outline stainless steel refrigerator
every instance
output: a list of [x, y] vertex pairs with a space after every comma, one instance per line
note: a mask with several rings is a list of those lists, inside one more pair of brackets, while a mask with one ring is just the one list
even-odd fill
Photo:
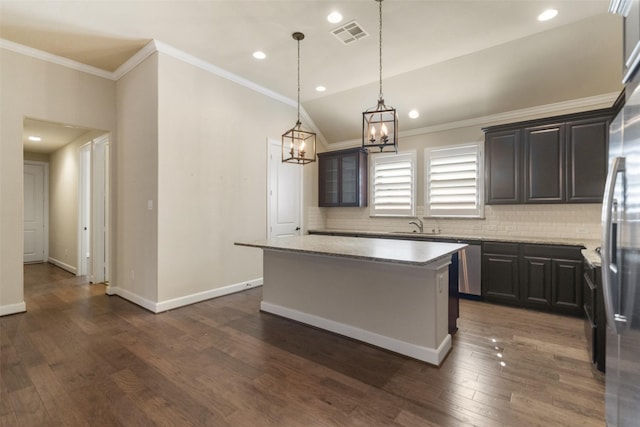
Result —
[[603, 288], [607, 319], [606, 358], [606, 418], [608, 427], [639, 426], [640, 422], [640, 86], [627, 85], [626, 104], [612, 122], [610, 129], [609, 154], [609, 169], [605, 190], [602, 212], [603, 230], [601, 251]]

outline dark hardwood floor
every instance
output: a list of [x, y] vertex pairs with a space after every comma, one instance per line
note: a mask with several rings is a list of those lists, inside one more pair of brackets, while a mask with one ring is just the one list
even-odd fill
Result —
[[603, 377], [588, 361], [582, 320], [462, 300], [458, 333], [453, 338], [453, 349], [441, 367], [435, 367], [259, 311], [261, 287], [156, 315], [120, 298], [104, 295], [104, 285], [91, 285], [49, 264], [25, 265], [25, 298], [29, 312], [0, 318], [1, 358], [0, 422], [4, 426], [424, 426], [604, 426]]

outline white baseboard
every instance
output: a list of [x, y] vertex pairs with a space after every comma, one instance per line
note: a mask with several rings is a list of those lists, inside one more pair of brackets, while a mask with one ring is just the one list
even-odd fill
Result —
[[23, 300], [23, 302], [15, 304], [1, 305], [0, 308], [0, 316], [10, 315], [13, 314], [19, 313], [26, 312], [26, 304]]
[[61, 268], [75, 275], [77, 275], [77, 268], [51, 257], [48, 257], [48, 262]]
[[451, 335], [448, 334], [437, 349], [433, 349], [399, 340], [338, 322], [274, 304], [263, 301], [261, 303], [261, 310], [270, 313], [291, 319], [361, 341], [438, 366], [440, 365], [451, 348]]
[[108, 295], [117, 295], [142, 307], [154, 313], [158, 313], [174, 309], [218, 297], [250, 289], [255, 287], [262, 286], [263, 282], [262, 277], [244, 282], [221, 287], [160, 302], [154, 302], [134, 293], [124, 289], [110, 285], [105, 288]]

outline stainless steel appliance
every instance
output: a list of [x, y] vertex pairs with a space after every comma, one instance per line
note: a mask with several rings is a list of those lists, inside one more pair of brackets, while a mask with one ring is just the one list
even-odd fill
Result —
[[602, 210], [603, 230], [601, 255], [602, 259], [602, 278], [607, 321], [606, 356], [606, 416], [608, 427], [638, 426], [640, 422], [640, 90], [637, 83], [629, 82], [626, 87], [626, 104], [610, 125], [609, 158], [609, 172], [606, 184]]
[[465, 243], [469, 245], [459, 252], [458, 285], [458, 290], [461, 297], [472, 299], [480, 299], [482, 294], [481, 285], [481, 245], [476, 242], [464, 241], [458, 240], [457, 243]]

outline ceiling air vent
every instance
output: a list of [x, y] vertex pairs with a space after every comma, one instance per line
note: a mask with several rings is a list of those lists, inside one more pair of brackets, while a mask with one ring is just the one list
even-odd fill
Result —
[[349, 44], [353, 42], [368, 36], [368, 33], [354, 20], [332, 30], [330, 32], [344, 44]]

